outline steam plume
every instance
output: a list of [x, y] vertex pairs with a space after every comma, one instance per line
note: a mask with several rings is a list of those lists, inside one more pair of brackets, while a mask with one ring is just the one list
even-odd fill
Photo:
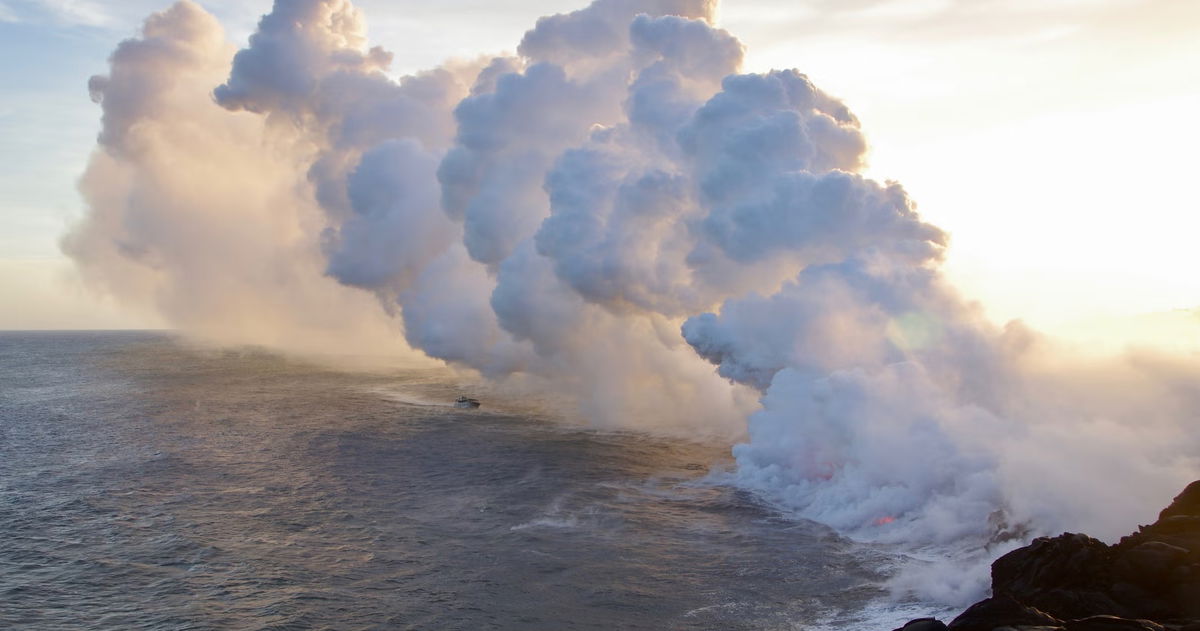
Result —
[[[109, 76], [93, 78], [92, 91], [105, 113], [100, 145], [82, 185], [92, 210], [64, 241], [87, 278], [125, 300], [152, 305], [179, 327], [235, 341], [292, 343], [285, 330], [336, 336], [383, 331], [390, 315], [413, 350], [496, 379], [521, 379], [573, 394], [597, 425], [744, 437], [730, 479], [792, 510], [862, 538], [925, 544], [988, 540], [1013, 530], [1047, 532], [1071, 527], [1110, 536], [1127, 531], [1196, 474], [1198, 373], [1195, 362], [1143, 355], [1084, 365], [1060, 359], [1051, 342], [1015, 323], [999, 328], [959, 297], [938, 272], [947, 234], [922, 220], [901, 185], [861, 176], [866, 144], [854, 114], [795, 70], [739, 75], [743, 45], [713, 24], [714, 2], [701, 0], [597, 0], [582, 10], [540, 19], [514, 56], [453, 63], [396, 81], [385, 75], [391, 54], [368, 46], [363, 18], [348, 0], [278, 0], [244, 49], [233, 55], [212, 17], [187, 0], [148, 20], [140, 38], [120, 44]], [[909, 585], [944, 600], [972, 597], [973, 583], [956, 589], [917, 578]]]

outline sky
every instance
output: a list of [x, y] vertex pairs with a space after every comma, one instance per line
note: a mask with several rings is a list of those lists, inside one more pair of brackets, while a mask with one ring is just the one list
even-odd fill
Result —
[[[870, 145], [869, 176], [903, 182], [926, 218], [952, 235], [946, 273], [997, 322], [1019, 317], [1045, 331], [1089, 340], [1193, 335], [1200, 295], [1200, 250], [1191, 243], [1200, 231], [1200, 202], [1194, 192], [1195, 149], [1200, 142], [1200, 51], [1200, 4], [1189, 0], [725, 0], [719, 22], [746, 45], [746, 72], [795, 67], [848, 104], [861, 120]], [[82, 288], [58, 246], [61, 233], [84, 212], [75, 185], [95, 144], [100, 109], [88, 99], [87, 77], [106, 71], [106, 58], [118, 42], [135, 34], [143, 17], [168, 3], [152, 1], [0, 0], [0, 55], [11, 62], [0, 67], [0, 279], [0, 329], [135, 328], [162, 326], [143, 314], [131, 314]], [[452, 0], [436, 3], [361, 1], [374, 41], [395, 53], [392, 71], [398, 75], [438, 65], [447, 58], [510, 51], [539, 16], [579, 8], [586, 2]], [[201, 1], [220, 19], [234, 42], [242, 46], [269, 2]]]

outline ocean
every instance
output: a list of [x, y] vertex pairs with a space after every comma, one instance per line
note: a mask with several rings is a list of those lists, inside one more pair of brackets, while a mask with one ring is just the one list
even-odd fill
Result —
[[144, 332], [0, 332], [0, 629], [891, 629], [909, 613], [888, 603], [883, 585], [896, 554], [848, 540], [818, 524], [785, 516], [746, 492], [717, 483], [710, 472], [730, 467], [729, 446], [622, 432], [600, 432], [573, 425], [521, 398], [486, 391], [480, 410], [455, 409], [454, 397], [478, 394], [451, 371], [438, 369], [337, 369], [258, 350], [204, 350], [169, 334]]

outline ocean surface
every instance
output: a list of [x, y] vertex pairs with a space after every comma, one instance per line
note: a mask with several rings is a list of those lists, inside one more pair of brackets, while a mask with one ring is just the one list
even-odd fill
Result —
[[821, 525], [785, 517], [747, 493], [710, 482], [709, 472], [729, 465], [729, 446], [579, 429], [519, 401], [486, 398], [480, 410], [459, 410], [449, 404], [460, 394], [474, 395], [451, 372], [431, 369], [338, 370], [254, 350], [200, 350], [163, 333], [0, 333], [0, 629], [891, 629], [906, 616], [881, 599], [889, 554], [845, 540]]

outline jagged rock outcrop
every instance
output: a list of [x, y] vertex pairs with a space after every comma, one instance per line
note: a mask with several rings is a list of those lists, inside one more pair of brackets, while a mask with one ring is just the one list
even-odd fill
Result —
[[931, 619], [914, 620], [897, 631], [919, 631], [947, 628], [951, 631], [1200, 631], [1200, 480], [1190, 484], [1159, 516], [1157, 521], [1111, 546], [1083, 534], [1065, 533], [1056, 537], [1043, 537], [996, 560], [992, 566], [992, 597], [971, 606], [946, 627]]

